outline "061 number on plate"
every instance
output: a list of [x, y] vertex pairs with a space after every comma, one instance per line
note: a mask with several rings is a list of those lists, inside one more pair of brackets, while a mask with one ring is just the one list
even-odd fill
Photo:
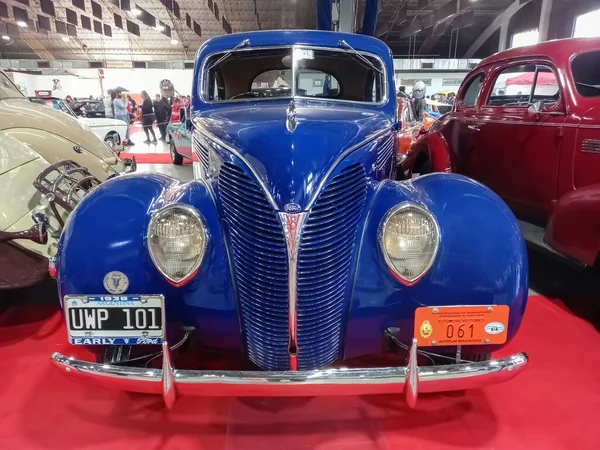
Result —
[[461, 306], [423, 307], [417, 308], [415, 312], [415, 323], [414, 336], [417, 340], [419, 346], [445, 346], [502, 344], [506, 342], [509, 316], [509, 307], [505, 305], [488, 305], [486, 306]]

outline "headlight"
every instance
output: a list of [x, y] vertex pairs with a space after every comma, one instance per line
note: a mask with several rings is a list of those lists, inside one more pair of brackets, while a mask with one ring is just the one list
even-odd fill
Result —
[[428, 211], [421, 207], [410, 203], [403, 203], [391, 209], [382, 222], [380, 230], [380, 241], [384, 257], [387, 264], [404, 284], [412, 284], [422, 277], [432, 265], [438, 248], [439, 238], [439, 228], [434, 218]]
[[190, 206], [179, 204], [172, 204], [156, 212], [150, 222], [148, 229], [148, 246], [151, 257], [158, 270], [169, 280], [179, 286], [196, 273], [203, 259], [207, 246], [208, 236], [205, 224], [197, 210]]

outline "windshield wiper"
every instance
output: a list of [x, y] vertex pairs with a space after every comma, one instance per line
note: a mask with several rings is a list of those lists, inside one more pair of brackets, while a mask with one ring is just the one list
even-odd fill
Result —
[[222, 55], [219, 59], [209, 66], [206, 70], [207, 72], [223, 62], [225, 60], [231, 56], [233, 52], [248, 45], [249, 45], [250, 41], [249, 39], [244, 39], [233, 48]]
[[583, 86], [592, 88], [600, 90], [600, 85], [594, 84], [589, 84], [581, 82], [576, 82], [576, 84]]
[[338, 43], [338, 47], [343, 47], [350, 50], [352, 54], [369, 67], [373, 70], [383, 75], [383, 70], [374, 65], [371, 61], [360, 53], [344, 40], [340, 40]]

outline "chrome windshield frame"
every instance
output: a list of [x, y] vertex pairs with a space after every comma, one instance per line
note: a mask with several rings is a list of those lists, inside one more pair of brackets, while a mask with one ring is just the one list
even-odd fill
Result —
[[[354, 104], [369, 107], [378, 107], [387, 104], [389, 100], [388, 70], [382, 58], [375, 54], [369, 52], [336, 47], [326, 47], [310, 45], [296, 44], [290, 45], [268, 46], [251, 47], [250, 44], [240, 48], [218, 51], [208, 54], [203, 61], [200, 70], [200, 78], [198, 86], [198, 92], [200, 99], [204, 104], [213, 105], [219, 105], [234, 104], [246, 102], [276, 101], [279, 100], [297, 100]], [[382, 70], [383, 92], [382, 99], [378, 102], [367, 102], [351, 100], [305, 96], [297, 95], [296, 77], [297, 67], [295, 54], [297, 49], [304, 49], [346, 53], [352, 55], [356, 53], [377, 60], [380, 65]], [[292, 95], [288, 96], [223, 100], [208, 100], [208, 91], [207, 86], [208, 80], [207, 71], [208, 73], [207, 65], [210, 60], [219, 55], [230, 54], [237, 52], [268, 50], [275, 50], [278, 49], [290, 49], [292, 58]]]

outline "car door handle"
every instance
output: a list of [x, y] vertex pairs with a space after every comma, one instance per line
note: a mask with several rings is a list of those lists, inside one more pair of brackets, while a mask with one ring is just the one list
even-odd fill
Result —
[[468, 125], [468, 129], [472, 131], [480, 131], [480, 128], [474, 125]]

